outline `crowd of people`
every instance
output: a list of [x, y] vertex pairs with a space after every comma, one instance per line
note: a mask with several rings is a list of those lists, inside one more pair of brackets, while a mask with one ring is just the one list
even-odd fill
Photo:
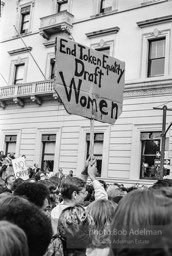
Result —
[[29, 169], [29, 179], [24, 181], [20, 178], [15, 178], [14, 174], [7, 172], [11, 165], [10, 161], [4, 157], [0, 169], [0, 255], [3, 256], [147, 256], [168, 256], [172, 255], [171, 237], [172, 235], [172, 180], [168, 179], [159, 180], [149, 187], [136, 185], [131, 187], [125, 187], [121, 184], [115, 183], [108, 184], [97, 176], [96, 159], [88, 159], [79, 177], [74, 176], [72, 169], [66, 177], [60, 168], [57, 173], [52, 175], [50, 173], [41, 170], [35, 166]]

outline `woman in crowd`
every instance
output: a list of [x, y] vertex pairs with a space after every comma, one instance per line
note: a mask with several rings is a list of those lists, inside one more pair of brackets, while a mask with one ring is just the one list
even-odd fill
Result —
[[0, 255], [3, 256], [29, 256], [28, 245], [26, 236], [23, 230], [16, 225], [11, 223], [7, 221], [0, 221]]
[[78, 256], [85, 256], [86, 250], [86, 249], [91, 243], [90, 234], [94, 225], [94, 223], [93, 219], [89, 213], [87, 213], [84, 207], [77, 205], [72, 207], [72, 206], [65, 209], [63, 211], [60, 216], [58, 224], [58, 234], [60, 235], [63, 246], [63, 252], [65, 256], [73, 255]]
[[110, 255], [110, 247], [111, 242], [110, 238], [110, 234], [112, 219], [115, 213], [115, 210], [117, 206], [115, 207], [113, 202], [110, 201], [105, 199], [103, 199], [95, 201], [88, 205], [87, 209], [88, 213], [92, 216], [95, 224], [94, 228], [90, 234], [91, 240], [91, 245], [87, 250], [86, 256], [96, 256], [100, 255], [102, 256], [106, 256]]
[[152, 255], [161, 256], [167, 256], [172, 255], [171, 242], [171, 238], [172, 232], [169, 228], [172, 224], [172, 191], [166, 191], [166, 187], [162, 189], [142, 190], [136, 190], [129, 193], [121, 200], [117, 208], [112, 225], [111, 235], [112, 247], [115, 256], [154, 256]]

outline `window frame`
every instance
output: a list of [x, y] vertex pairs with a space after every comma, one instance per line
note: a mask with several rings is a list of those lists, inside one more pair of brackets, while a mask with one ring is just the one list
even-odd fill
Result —
[[92, 4], [93, 8], [92, 10], [93, 16], [96, 15], [96, 16], [98, 15], [102, 15], [110, 13], [114, 11], [117, 11], [117, 4], [118, 0], [112, 0], [112, 5], [111, 7], [113, 8], [109, 9], [103, 11], [105, 12], [101, 12], [102, 6], [103, 1], [101, 0], [102, 1], [98, 0], [93, 0], [93, 6]]
[[[20, 9], [21, 13], [21, 17], [20, 32], [22, 34], [24, 34], [29, 32], [29, 27], [31, 15], [31, 5], [30, 5], [23, 7]], [[26, 8], [29, 7], [29, 11], [23, 12], [22, 14], [22, 9]], [[27, 30], [24, 30], [23, 28], [26, 23], [28, 23], [28, 27]], [[26, 16], [27, 16], [29, 15], [28, 19], [25, 21]]]
[[[154, 171], [156, 175], [156, 166], [154, 165], [150, 166], [152, 167], [147, 166], [148, 167], [143, 166], [144, 163], [143, 160], [145, 157], [154, 157], [154, 161], [157, 157], [156, 158], [156, 153], [154, 154], [146, 153], [148, 154], [143, 154], [144, 142], [151, 141], [158, 141], [159, 143], [159, 148], [157, 152], [161, 152], [161, 142], [162, 144], [161, 132], [159, 131], [152, 131], [148, 132], [141, 132], [140, 134], [141, 148], [140, 165], [140, 177], [139, 175], [140, 180], [155, 180], [158, 178], [155, 176], [153, 176], [153, 173], [151, 172]], [[152, 171], [150, 170], [149, 171], [150, 176], [148, 178], [147, 176], [145, 177], [142, 176], [143, 172], [143, 171], [147, 171], [149, 169], [153, 169], [152, 170]], [[143, 134], [148, 135], [144, 140], [142, 137], [142, 136]], [[156, 136], [156, 134], [158, 135], [160, 136]], [[154, 166], [154, 169], [152, 168]], [[156, 137], [153, 137], [154, 136]]]
[[22, 80], [20, 81], [24, 81], [24, 71], [23, 72], [23, 78], [21, 79], [17, 79], [17, 74], [19, 70], [18, 68], [22, 66], [23, 66], [23, 67], [25, 70], [25, 63], [19, 63], [21, 64], [17, 64], [15, 65], [14, 78], [14, 82], [13, 83], [14, 85], [23, 84], [21, 83], [16, 82]]
[[[94, 153], [95, 159], [97, 155], [97, 167], [100, 165], [101, 165], [100, 175], [99, 177], [103, 176], [102, 175], [102, 169], [103, 153], [103, 147], [104, 139], [104, 135], [103, 131], [102, 133], [99, 133], [95, 132], [94, 135], [94, 147], [97, 141], [98, 142], [102, 142], [102, 152], [101, 156], [99, 153], [99, 155], [95, 154], [95, 151]], [[86, 157], [85, 162], [89, 156], [90, 144], [90, 133], [86, 133]], [[99, 172], [99, 168], [96, 169], [98, 169], [98, 173]], [[103, 137], [101, 140], [100, 137]], [[95, 147], [94, 148], [95, 150]]]
[[[31, 33], [33, 22], [33, 16], [34, 12], [35, 0], [33, 0], [26, 3], [22, 4], [21, 3], [20, 1], [18, 1], [17, 6], [17, 10], [16, 23], [16, 27], [17, 27], [19, 32], [23, 35], [30, 33]], [[21, 13], [23, 8], [28, 8], [26, 7], [30, 7], [30, 14], [28, 27], [28, 31], [23, 33], [21, 33], [22, 26], [22, 22], [23, 16], [22, 18], [22, 13]], [[16, 32], [14, 29], [14, 37], [18, 36], [17, 30]]]
[[[148, 80], [160, 79], [164, 79], [165, 75], [167, 78], [169, 75], [170, 55], [170, 42], [171, 28], [168, 28], [168, 25], [167, 28], [164, 30], [162, 30], [158, 29], [158, 26], [152, 29], [152, 27], [148, 27], [142, 28], [143, 32], [144, 32], [142, 35], [141, 54], [140, 59], [140, 75], [139, 75], [141, 79]], [[159, 38], [165, 38], [165, 58], [164, 75], [162, 76], [158, 76], [148, 77], [148, 61], [149, 45], [149, 41], [152, 40], [157, 39]]]
[[[44, 167], [44, 161], [45, 161], [44, 159], [45, 155], [53, 155], [54, 157], [52, 169], [51, 173], [52, 172], [54, 171], [55, 156], [55, 152], [56, 138], [56, 134], [42, 134], [42, 138], [41, 142], [42, 140], [42, 154], [41, 167], [42, 171]], [[54, 154], [45, 154], [45, 151], [46, 143], [54, 143]], [[46, 136], [48, 138], [50, 138], [46, 140], [44, 139], [43, 138], [44, 137]], [[55, 137], [55, 139], [52, 138]]]
[[54, 58], [50, 58], [50, 79], [54, 79], [55, 77], [55, 56]]
[[[164, 56], [162, 57], [157, 57], [151, 58], [151, 44], [154, 42], [162, 41], [163, 39], [164, 43], [164, 47], [165, 49], [166, 38], [164, 37], [159, 37], [158, 39], [154, 39], [156, 38], [148, 40], [148, 45], [149, 43], [148, 50], [148, 62], [147, 73], [147, 77], [155, 77], [164, 76], [165, 68], [165, 60], [166, 56], [165, 51], [164, 49]], [[164, 61], [163, 70], [164, 68], [163, 74], [159, 74], [151, 75], [151, 70], [153, 63], [152, 65], [152, 60], [160, 60], [158, 59], [163, 59]]]
[[68, 10], [68, 0], [57, 0], [57, 11], [58, 13], [64, 10], [61, 10], [62, 6], [66, 4], [67, 4], [67, 6], [66, 10]]
[[[103, 133], [104, 135], [103, 147], [102, 164], [102, 169], [101, 178], [108, 178], [108, 159], [109, 155], [110, 139], [110, 126], [108, 125], [103, 125], [100, 127], [96, 127], [96, 124], [94, 127], [94, 133]], [[78, 153], [77, 166], [76, 175], [80, 175], [82, 169], [84, 168], [86, 156], [87, 154], [87, 149], [86, 134], [89, 134], [90, 132], [90, 127], [88, 126], [84, 126], [86, 127], [81, 127], [79, 135], [78, 148]]]
[[3, 151], [6, 152], [6, 142], [5, 140], [6, 136], [16, 136], [16, 143], [15, 152], [14, 152], [16, 157], [18, 157], [20, 154], [20, 149], [21, 133], [21, 129], [3, 129], [0, 133], [0, 138], [2, 138], [2, 140], [0, 140], [2, 148]]
[[36, 134], [36, 138], [35, 145], [38, 145], [35, 148], [34, 158], [33, 161], [39, 165], [37, 166], [41, 166], [42, 160], [42, 135], [48, 134], [51, 135], [56, 134], [55, 152], [55, 153], [54, 160], [55, 158], [53, 170], [54, 173], [56, 169], [57, 171], [59, 167], [59, 163], [60, 159], [59, 158], [60, 154], [60, 150], [61, 132], [61, 128], [56, 129], [46, 128], [38, 128]]
[[28, 60], [30, 59], [26, 58], [21, 58], [19, 55], [18, 59], [12, 60], [11, 62], [9, 76], [9, 83], [10, 85], [14, 85], [15, 76], [16, 68], [17, 65], [21, 65], [24, 64], [24, 70], [23, 83], [27, 82], [26, 81], [28, 66]]
[[[9, 153], [15, 153], [16, 151], [17, 137], [16, 133], [15, 135], [5, 135], [5, 155], [7, 155]], [[15, 143], [15, 152], [8, 152], [9, 144], [11, 143]], [[9, 140], [6, 138], [11, 138]]]
[[103, 8], [103, 3], [107, 0], [101, 0], [100, 7], [100, 13], [102, 13], [102, 14], [107, 12], [112, 11], [113, 4], [113, 0], [110, 1], [112, 1], [112, 5], [108, 7]]

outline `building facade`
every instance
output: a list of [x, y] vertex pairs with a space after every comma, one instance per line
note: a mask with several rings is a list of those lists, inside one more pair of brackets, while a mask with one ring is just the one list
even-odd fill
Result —
[[[110, 125], [105, 123], [95, 122], [94, 133], [94, 153], [97, 159], [99, 173], [101, 178], [109, 182], [118, 182], [127, 185], [138, 183], [150, 185], [156, 180], [162, 141], [162, 132], [163, 106], [167, 106], [166, 129], [172, 121], [172, 71], [172, 0], [91, 0], [87, 1], [81, 0], [4, 0], [1, 5], [0, 34], [0, 150], [6, 153], [15, 153], [16, 158], [26, 154], [26, 164], [31, 167], [35, 163], [42, 168], [47, 168], [55, 172], [61, 167], [67, 173], [72, 169], [75, 175], [79, 175], [84, 165], [85, 160], [89, 154], [90, 134], [90, 121], [82, 117], [68, 114], [54, 89], [55, 62], [55, 38], [61, 36], [70, 39], [116, 58], [125, 62], [126, 67], [125, 74], [125, 85], [123, 105], [123, 112], [114, 125]], [[171, 160], [172, 156], [172, 133], [170, 127], [166, 133], [165, 150], [165, 158]]]

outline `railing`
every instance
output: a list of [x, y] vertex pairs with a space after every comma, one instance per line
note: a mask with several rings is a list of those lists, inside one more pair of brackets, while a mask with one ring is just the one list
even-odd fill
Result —
[[54, 92], [54, 81], [52, 80], [45, 80], [47, 81], [42, 81], [30, 83], [14, 85], [10, 86], [1, 87], [0, 90], [0, 100], [11, 99], [9, 98], [19, 97], [23, 97], [35, 95], [41, 95], [51, 93], [53, 94]]

